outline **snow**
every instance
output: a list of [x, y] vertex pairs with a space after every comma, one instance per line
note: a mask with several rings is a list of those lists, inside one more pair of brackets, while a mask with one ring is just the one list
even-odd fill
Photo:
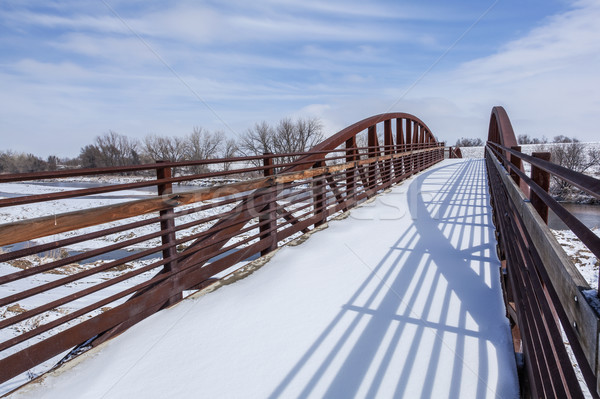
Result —
[[[552, 230], [553, 234], [568, 256], [570, 257], [574, 264], [585, 279], [592, 288], [598, 288], [598, 276], [600, 263], [598, 259], [576, 235], [570, 230]], [[591, 231], [598, 236], [600, 236], [600, 228], [592, 228]]]
[[517, 398], [518, 385], [509, 327], [502, 298], [483, 160], [448, 160], [350, 212], [344, 220], [335, 220], [300, 245], [281, 248], [264, 267], [245, 278], [161, 312], [149, 318], [70, 365], [11, 395], [15, 398], [183, 397], [196, 396], [227, 398], [232, 397], [488, 397]]

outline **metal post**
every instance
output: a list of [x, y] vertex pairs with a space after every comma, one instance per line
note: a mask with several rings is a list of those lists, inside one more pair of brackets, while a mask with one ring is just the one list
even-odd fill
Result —
[[[313, 184], [313, 204], [314, 212], [315, 216], [319, 216], [316, 223], [314, 225], [315, 228], [325, 223], [326, 216], [325, 209], [326, 204], [325, 195], [323, 176], [315, 176]], [[319, 160], [314, 166], [318, 168], [323, 166], [323, 162]]]
[[[160, 226], [162, 234], [161, 239], [163, 245], [168, 245], [170, 246], [162, 250], [163, 259], [171, 258], [173, 259], [165, 264], [163, 270], [166, 272], [177, 272], [178, 268], [176, 258], [177, 254], [177, 250], [175, 246], [176, 239], [173, 207], [159, 212], [161, 219]], [[172, 178], [172, 172], [171, 167], [159, 166], [166, 161], [158, 160], [156, 169], [158, 181], [159, 180]], [[168, 194], [172, 194], [172, 183], [169, 182], [165, 183], [161, 183], [157, 185], [158, 195], [160, 196]], [[167, 305], [174, 303], [182, 299], [182, 292], [177, 293], [173, 293], [169, 299]]]
[[[277, 236], [276, 194], [276, 191], [264, 195], [267, 203], [259, 217], [259, 222], [260, 240], [269, 240], [269, 246], [261, 251], [261, 257], [276, 249], [278, 245]], [[273, 160], [272, 153], [264, 153], [263, 164], [266, 168], [264, 170], [264, 176], [268, 177], [273, 175]], [[271, 191], [273, 188], [269, 188]]]
[[[392, 126], [391, 128], [392, 120], [390, 119], [384, 121], [384, 154], [392, 156], [393, 152], [393, 145]], [[393, 159], [391, 158], [385, 161], [385, 174], [384, 179], [384, 184], [391, 182], [392, 178], [392, 165]]]
[[[533, 165], [532, 164], [531, 173], [531, 177], [534, 182], [541, 187], [544, 191], [548, 192], [550, 181], [550, 174], [547, 172]], [[530, 197], [531, 203], [547, 225], [548, 222], [548, 206], [535, 194], [533, 190], [530, 190]], [[532, 156], [543, 160], [550, 161], [551, 154], [548, 152], [533, 152]]]
[[[396, 139], [394, 149], [394, 154], [398, 154], [398, 152], [403, 152], [403, 146], [405, 141], [404, 137], [403, 120], [404, 119], [398, 118], [396, 120]], [[404, 174], [403, 167], [403, 158], [402, 157], [394, 159], [394, 179], [396, 180]]]
[[[347, 186], [346, 191], [346, 198], [352, 198], [352, 203], [354, 202], [355, 186], [355, 175], [356, 167], [351, 167], [346, 170], [346, 182]], [[347, 163], [356, 161], [356, 136], [353, 136], [346, 141], [346, 161]]]
[[[406, 136], [404, 152], [412, 151], [412, 121], [406, 118]], [[411, 175], [413, 170], [412, 155], [406, 155], [404, 158], [404, 173], [408, 175], [407, 177]]]
[[[518, 157], [512, 154], [510, 156], [510, 161], [517, 169], [521, 169], [522, 167], [522, 160]], [[511, 168], [510, 175], [514, 181], [519, 187], [520, 184], [520, 178], [516, 172], [514, 172]], [[521, 152], [522, 147], [520, 146], [512, 146], [511, 149], [516, 151]]]
[[[376, 133], [376, 125], [368, 127], [368, 140], [369, 154], [369, 158], [379, 157], [379, 145]], [[377, 162], [371, 162], [368, 167], [367, 180], [369, 189], [373, 189], [377, 183]]]

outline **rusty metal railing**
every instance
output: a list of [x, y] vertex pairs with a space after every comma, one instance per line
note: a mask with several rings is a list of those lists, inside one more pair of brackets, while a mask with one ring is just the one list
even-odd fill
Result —
[[453, 159], [454, 158], [462, 158], [462, 152], [459, 146], [456, 147], [449, 147], [449, 158]]
[[[75, 177], [133, 173], [147, 176], [122, 183], [0, 199], [0, 209], [24, 219], [0, 225], [0, 267], [0, 338], [0, 382], [4, 382], [42, 363], [62, 356], [81, 344], [96, 345], [161, 309], [182, 299], [186, 291], [206, 287], [241, 263], [272, 251], [285, 242], [325, 222], [335, 214], [346, 210], [394, 184], [442, 160], [444, 155], [443, 143], [438, 143], [423, 122], [409, 114], [395, 113], [374, 116], [352, 125], [305, 153], [278, 154], [176, 163], [166, 162], [136, 166], [9, 175], [0, 175], [0, 184], [14, 182], [38, 182], [42, 179], [62, 180]], [[76, 209], [65, 208], [85, 199], [111, 203], [89, 208], [85, 204]], [[47, 214], [30, 217], [27, 212], [39, 213], [40, 205], [49, 202]], [[176, 183], [200, 184], [200, 188], [177, 190]], [[143, 188], [153, 190], [132, 201], [130, 197]], [[384, 143], [379, 144], [377, 125], [382, 123]], [[365, 135], [368, 146], [358, 147], [356, 138]]]
[[[598, 397], [598, 379], [599, 373], [598, 357], [599, 317], [591, 304], [595, 299], [590, 297], [590, 287], [546, 226], [549, 207], [596, 256], [600, 256], [600, 239], [553, 198], [548, 192], [550, 176], [569, 182], [596, 198], [600, 198], [600, 181], [552, 163], [548, 153], [535, 153], [531, 156], [520, 153], [507, 113], [500, 107], [495, 107], [492, 112], [488, 141], [485, 154], [498, 242], [499, 256], [502, 263], [502, 280], [508, 316], [511, 322], [515, 351], [524, 354], [526, 374], [524, 386], [530, 389], [532, 397], [582, 397], [586, 388], [593, 397]], [[579, 381], [569, 355], [571, 349], [584, 380]], [[531, 176], [524, 174], [523, 161], [531, 165]], [[563, 333], [569, 341], [565, 345]]]

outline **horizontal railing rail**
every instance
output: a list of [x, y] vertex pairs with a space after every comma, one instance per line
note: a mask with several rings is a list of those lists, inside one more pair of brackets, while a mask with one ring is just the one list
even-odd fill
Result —
[[[180, 300], [185, 292], [203, 288], [231, 271], [326, 222], [330, 218], [443, 159], [445, 150], [421, 121], [407, 114], [383, 114], [360, 122], [344, 130], [308, 152], [257, 156], [178, 163], [162, 162], [146, 165], [12, 175], [0, 175], [0, 192], [3, 183], [26, 183], [86, 176], [102, 176], [133, 172], [152, 172], [153, 178], [126, 177], [135, 180], [97, 187], [31, 194], [0, 199], [0, 211], [16, 220], [0, 225], [0, 373], [0, 382], [4, 382], [42, 363], [73, 352], [73, 348], [99, 344], [153, 313]], [[175, 191], [175, 183], [200, 183], [201, 187]], [[379, 144], [377, 123], [383, 124], [384, 144]], [[367, 146], [356, 145], [362, 134], [366, 136]], [[199, 173], [192, 168], [199, 165], [210, 168]], [[125, 191], [153, 187], [154, 192]], [[396, 128], [396, 140], [392, 136], [393, 121]], [[139, 194], [146, 198], [130, 200]]]

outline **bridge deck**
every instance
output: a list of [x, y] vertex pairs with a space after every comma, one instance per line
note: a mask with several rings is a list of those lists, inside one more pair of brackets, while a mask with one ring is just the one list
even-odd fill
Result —
[[146, 397], [353, 397], [518, 397], [518, 387], [509, 328], [502, 303], [494, 236], [483, 160], [447, 160], [352, 211], [347, 219], [335, 221], [299, 246], [282, 248], [264, 267], [243, 280], [150, 317], [91, 354], [70, 369], [46, 378], [41, 384], [21, 393], [25, 397], [109, 397], [113, 398]]

